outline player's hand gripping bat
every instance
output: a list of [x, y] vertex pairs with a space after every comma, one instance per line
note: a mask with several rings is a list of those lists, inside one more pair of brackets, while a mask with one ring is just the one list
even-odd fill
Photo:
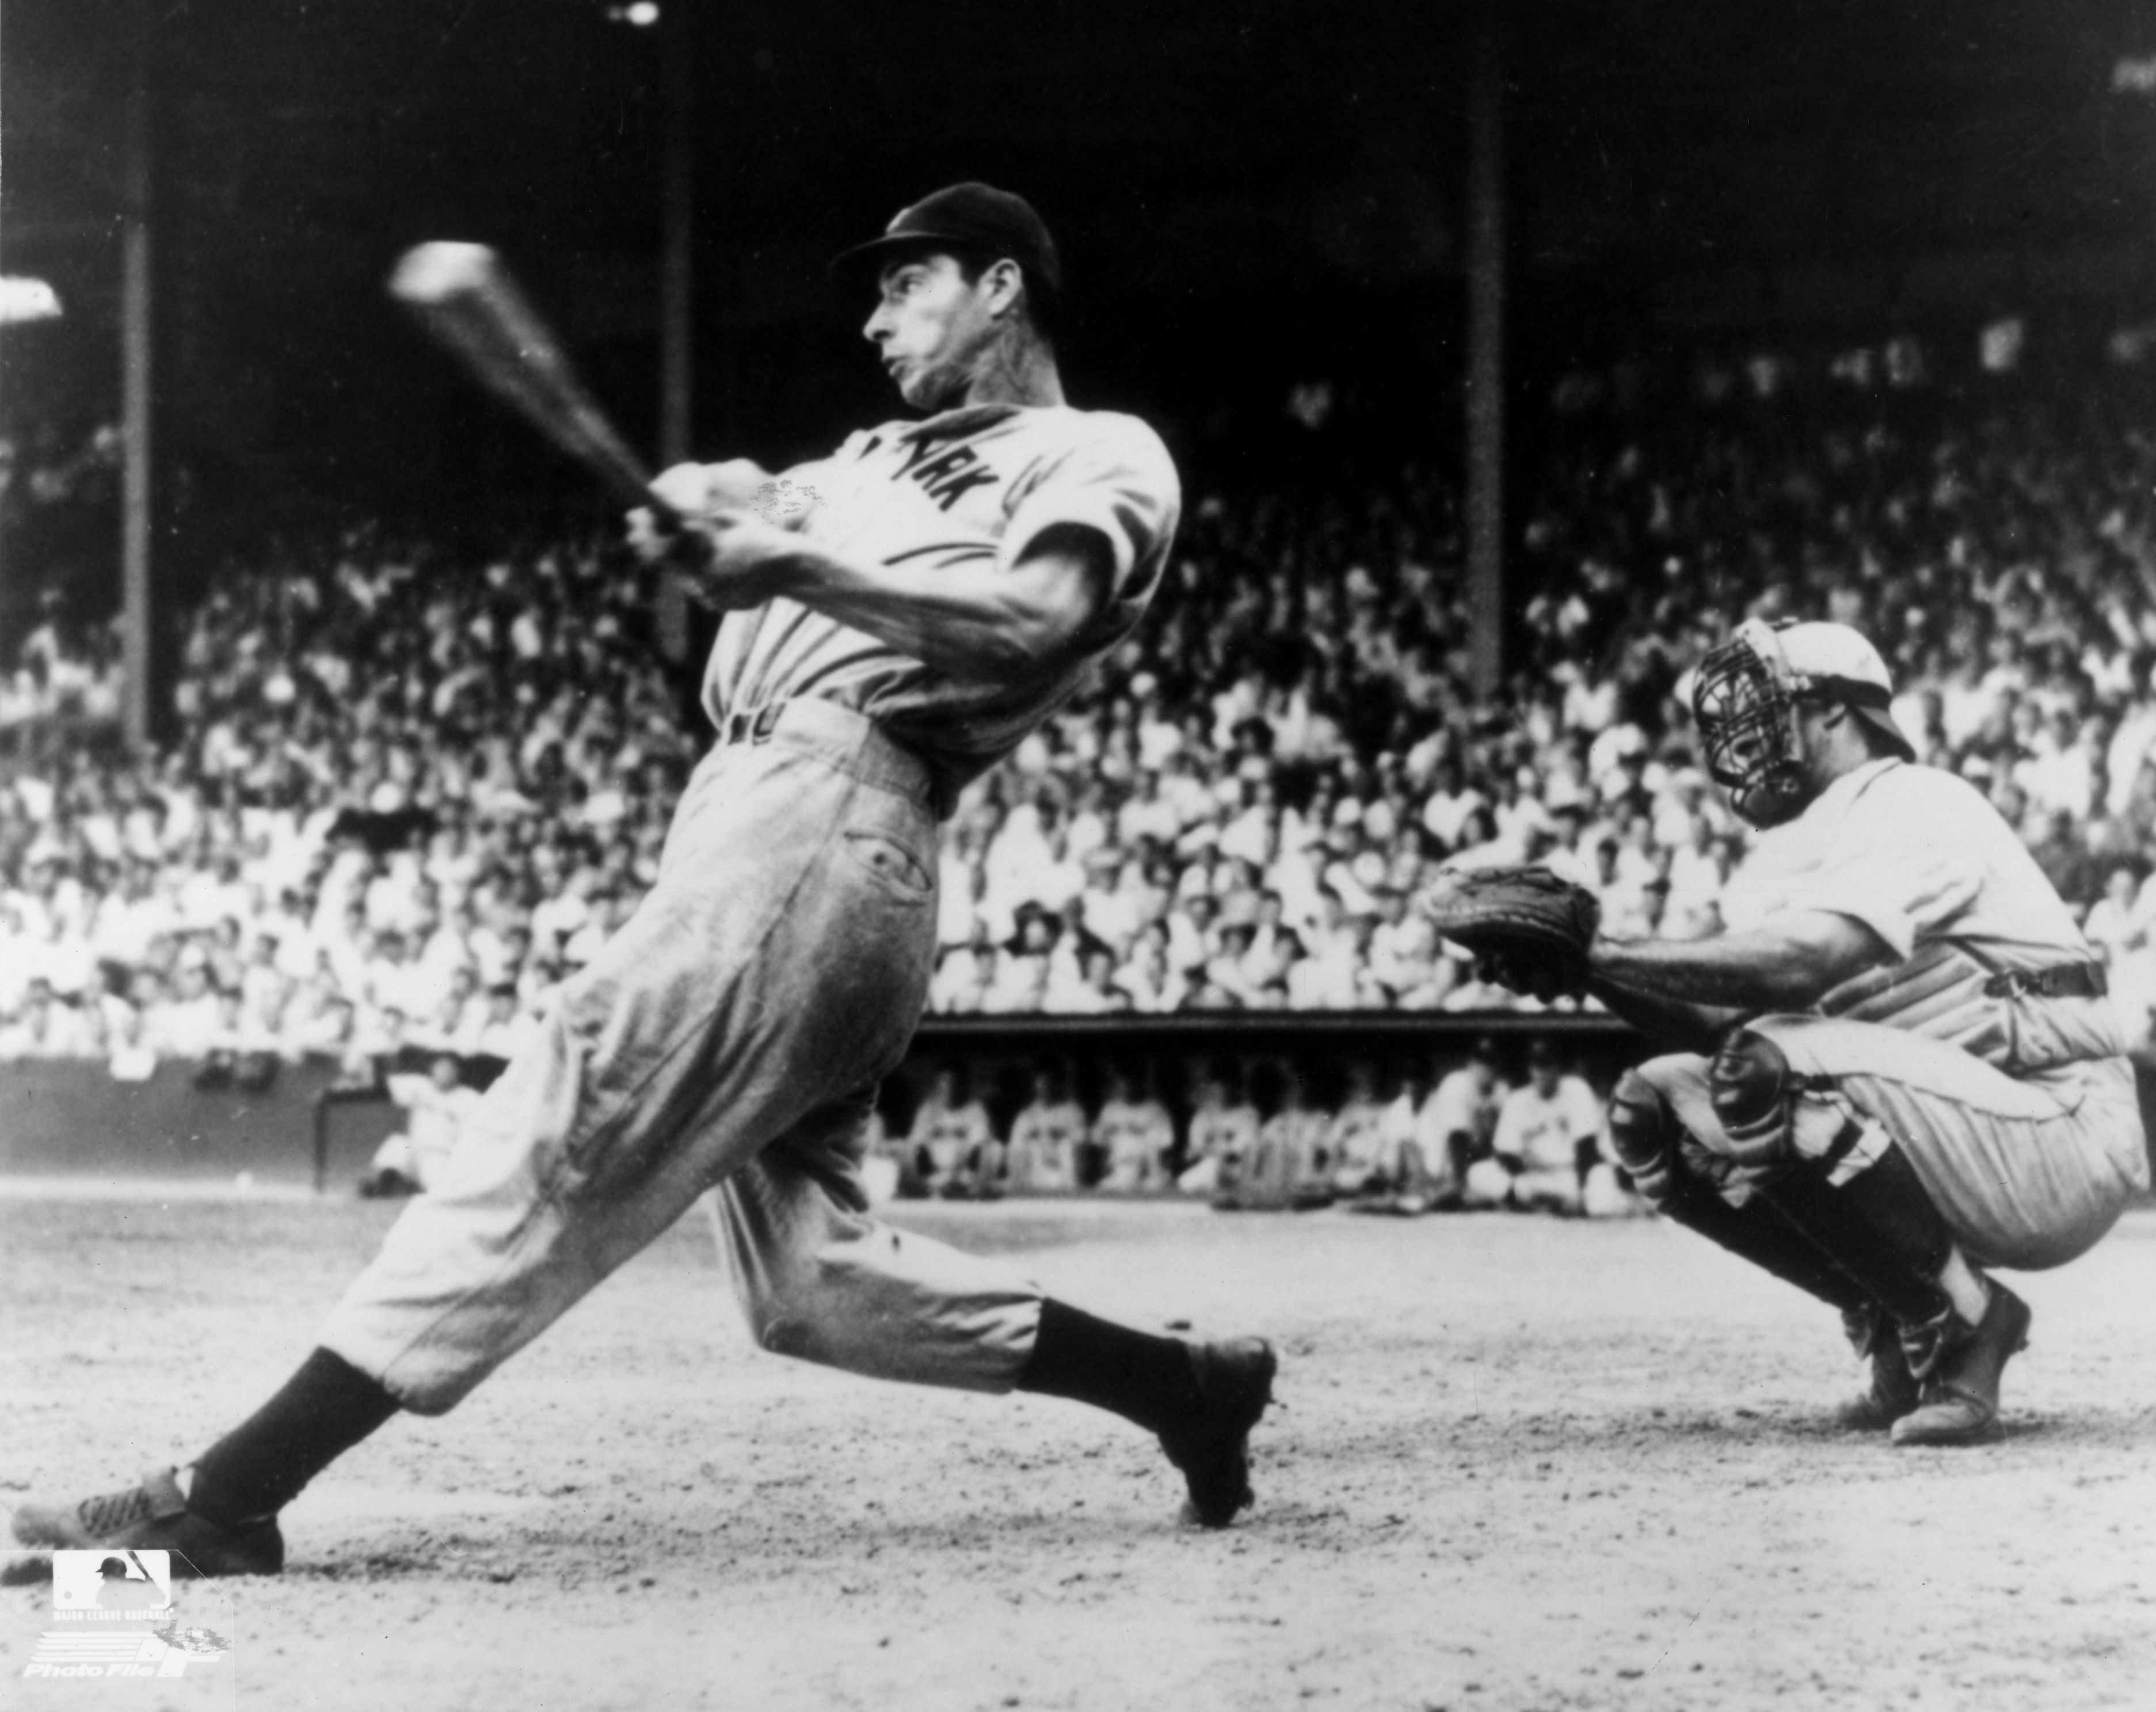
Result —
[[[702, 537], [683, 529], [683, 513], [649, 489], [649, 473], [583, 384], [555, 334], [531, 306], [494, 249], [477, 244], [437, 240], [417, 245], [401, 257], [389, 280], [390, 293], [488, 390], [512, 408], [546, 438], [598, 477], [620, 503], [649, 511], [660, 532], [680, 534], [687, 556], [693, 560]], [[686, 591], [671, 576], [662, 582], [661, 630], [686, 639], [681, 614], [675, 609]]]

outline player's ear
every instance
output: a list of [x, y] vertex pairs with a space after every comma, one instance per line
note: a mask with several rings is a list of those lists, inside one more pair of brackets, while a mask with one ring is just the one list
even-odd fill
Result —
[[998, 319], [1015, 312], [1024, 293], [1024, 272], [1019, 263], [1008, 257], [994, 261], [983, 269], [979, 283], [992, 315]]

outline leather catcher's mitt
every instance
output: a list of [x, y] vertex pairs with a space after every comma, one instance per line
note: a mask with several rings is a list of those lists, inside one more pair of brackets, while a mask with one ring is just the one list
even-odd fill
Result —
[[1481, 977], [1543, 1000], [1579, 992], [1588, 977], [1588, 950], [1599, 928], [1599, 903], [1592, 892], [1541, 866], [1505, 866], [1443, 873], [1425, 901], [1425, 908], [1439, 934], [1475, 954]]

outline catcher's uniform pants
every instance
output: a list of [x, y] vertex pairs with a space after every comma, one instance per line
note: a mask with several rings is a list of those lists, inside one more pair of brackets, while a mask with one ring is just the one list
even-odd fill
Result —
[[[2131, 1067], [2123, 1057], [2090, 1061], [2017, 1080], [1956, 1047], [1885, 1026], [1799, 1015], [1768, 1015], [1745, 1025], [1779, 1048], [1804, 1087], [1791, 1128], [1797, 1150], [1825, 1157], [1850, 1117], [1857, 1120], [1866, 1137], [1835, 1169], [1840, 1177], [1861, 1170], [1887, 1141], [1898, 1143], [1964, 1250], [1976, 1262], [2033, 1270], [2061, 1265], [2086, 1252], [2109, 1230], [2128, 1200], [2149, 1185], [2148, 1160]], [[1650, 1060], [1639, 1071], [1669, 1102], [1686, 1133], [1686, 1164], [1739, 1205], [1751, 1191], [1709, 1099], [1707, 1058], [1682, 1053]]]
[[930, 782], [922, 764], [858, 715], [822, 701], [788, 703], [764, 737], [718, 746], [701, 763], [675, 813], [657, 883], [630, 920], [563, 989], [540, 1035], [485, 1095], [437, 1181], [408, 1207], [330, 1316], [320, 1339], [419, 1414], [444, 1411], [704, 1195], [751, 1326], [765, 1348], [877, 1376], [986, 1391], [1009, 1390], [1033, 1348], [1041, 1293], [1019, 1272], [871, 1221], [858, 1177], [857, 1130], [879, 1079], [899, 1061], [921, 1010], [934, 950], [936, 847]]

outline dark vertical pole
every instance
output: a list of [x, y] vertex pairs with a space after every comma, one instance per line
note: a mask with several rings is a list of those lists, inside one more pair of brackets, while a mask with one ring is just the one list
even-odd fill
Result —
[[1504, 410], [1506, 301], [1503, 49], [1496, 8], [1487, 1], [1478, 9], [1471, 75], [1468, 169], [1466, 415], [1467, 597], [1472, 663], [1478, 689], [1496, 688], [1503, 674], [1505, 507], [1504, 481]]
[[123, 455], [121, 527], [125, 728], [131, 744], [143, 745], [151, 737], [151, 296], [150, 204], [151, 6], [140, 0], [134, 9], [131, 80], [124, 120], [122, 176], [122, 401]]
[[694, 441], [692, 393], [695, 202], [696, 0], [664, 0], [660, 23], [665, 111], [664, 224], [660, 271], [661, 378], [661, 462], [668, 465], [690, 459]]

